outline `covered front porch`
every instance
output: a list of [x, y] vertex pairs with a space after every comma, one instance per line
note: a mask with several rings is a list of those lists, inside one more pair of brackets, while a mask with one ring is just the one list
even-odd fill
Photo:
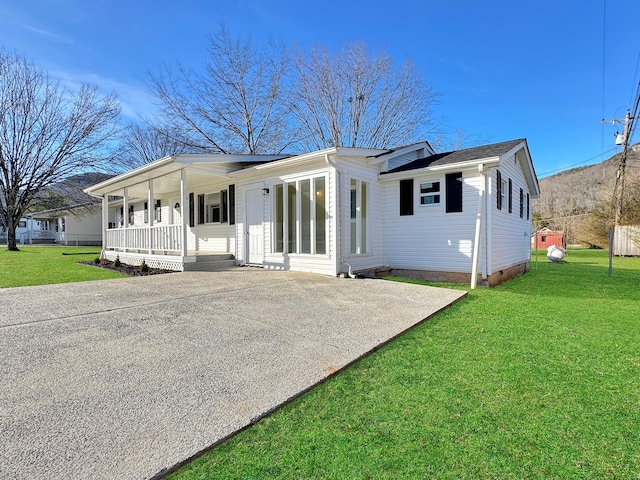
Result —
[[103, 227], [102, 256], [109, 260], [118, 260], [131, 265], [139, 265], [144, 261], [148, 266], [179, 271], [196, 269], [196, 265], [215, 262], [235, 263], [237, 231], [241, 226], [236, 225], [236, 182], [227, 174], [242, 167], [245, 162], [270, 161], [272, 157], [235, 155], [176, 155], [164, 158], [91, 187], [86, 192], [102, 199], [102, 223]]

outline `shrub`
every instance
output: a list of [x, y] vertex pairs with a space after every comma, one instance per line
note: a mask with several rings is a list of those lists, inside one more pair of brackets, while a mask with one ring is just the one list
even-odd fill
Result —
[[115, 267], [119, 267], [121, 266], [121, 262], [119, 258], [119, 254], [114, 261], [114, 265]]
[[101, 261], [99, 256], [98, 256], [94, 258], [94, 264], [99, 264], [100, 262]]
[[148, 272], [149, 268], [145, 261], [143, 260], [139, 267], [139, 271], [142, 273]]

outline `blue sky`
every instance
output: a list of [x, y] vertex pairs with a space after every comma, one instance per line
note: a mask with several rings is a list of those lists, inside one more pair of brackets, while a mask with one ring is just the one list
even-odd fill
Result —
[[250, 35], [255, 42], [278, 39], [288, 44], [323, 45], [333, 49], [349, 41], [364, 41], [375, 50], [385, 49], [399, 61], [409, 57], [423, 72], [426, 79], [442, 96], [434, 111], [452, 131], [459, 129], [492, 142], [527, 137], [537, 173], [541, 177], [575, 165], [599, 162], [616, 152], [613, 135], [621, 126], [601, 125], [601, 119], [622, 118], [632, 103], [640, 74], [638, 63], [640, 59], [640, 0], [495, 0], [481, 1], [463, 0], [327, 1], [189, 0], [183, 2], [139, 0], [99, 2], [83, 0], [0, 0], [0, 48], [20, 52], [55, 78], [70, 86], [89, 81], [107, 92], [115, 91], [123, 104], [123, 113], [132, 120], [154, 109], [147, 87], [148, 72], [177, 61], [188, 67], [199, 67], [206, 53], [207, 36], [223, 22], [233, 35]]

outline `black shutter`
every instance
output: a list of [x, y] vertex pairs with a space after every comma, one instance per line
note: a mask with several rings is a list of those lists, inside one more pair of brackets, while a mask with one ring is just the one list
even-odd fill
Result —
[[400, 216], [414, 215], [414, 198], [413, 191], [414, 179], [407, 179], [405, 180], [400, 180]]
[[463, 189], [462, 176], [462, 172], [457, 172], [449, 174], [445, 175], [446, 183], [446, 193], [445, 191], [446, 199], [446, 213], [451, 213], [462, 212]]
[[227, 223], [228, 221], [228, 194], [227, 190], [222, 190], [220, 193], [220, 197], [221, 203], [220, 207], [221, 211], [221, 223]]
[[189, 223], [190, 227], [194, 227], [195, 225], [195, 196], [193, 192], [189, 193]]
[[519, 214], [520, 218], [523, 218], [524, 216], [524, 197], [523, 190], [524, 189], [520, 188], [519, 193], [519, 199], [520, 201], [519, 206], [520, 206], [519, 210]]
[[198, 194], [198, 224], [204, 224], [205, 222], [205, 198], [204, 194], [200, 194], [199, 196]]
[[500, 210], [502, 209], [502, 182], [501, 173], [498, 169], [497, 172], [497, 184], [496, 188], [497, 204], [497, 209]]
[[528, 193], [527, 196], [527, 203], [526, 207], [527, 215], [527, 220], [529, 220], [530, 216], [530, 197]]
[[229, 224], [231, 225], [235, 224], [235, 185], [229, 185], [228, 190], [228, 196], [229, 220]]

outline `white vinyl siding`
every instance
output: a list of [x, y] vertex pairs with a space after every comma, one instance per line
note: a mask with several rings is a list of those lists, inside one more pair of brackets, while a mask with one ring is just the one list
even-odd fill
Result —
[[[399, 181], [384, 182], [385, 255], [384, 264], [394, 268], [452, 272], [471, 272], [475, 223], [478, 206], [478, 192], [481, 182], [480, 174], [464, 172], [463, 176], [462, 196], [463, 212], [454, 214], [446, 214], [444, 202], [424, 208], [416, 208], [412, 216], [399, 216]], [[422, 176], [416, 178], [416, 185], [429, 181], [442, 182], [443, 178], [435, 176], [430, 179]], [[414, 193], [415, 204], [419, 205], [420, 193], [417, 187]]]
[[[491, 198], [491, 212], [489, 229], [491, 233], [489, 244], [491, 249], [489, 274], [529, 261], [531, 246], [530, 242], [531, 234], [531, 221], [526, 218], [526, 213], [522, 219], [518, 211], [519, 192], [522, 187], [524, 198], [529, 193], [524, 174], [515, 156], [511, 155], [502, 159], [498, 168], [502, 176], [504, 200], [501, 211], [495, 208], [496, 203], [495, 198]], [[511, 180], [512, 192], [518, 192], [513, 201], [516, 207], [512, 213], [509, 212], [509, 184]], [[486, 172], [495, 186], [496, 174], [495, 168]]]
[[[269, 194], [264, 196], [264, 213], [263, 230], [265, 241], [264, 267], [271, 269], [283, 269], [332, 275], [336, 274], [336, 234], [335, 223], [336, 213], [335, 186], [336, 174], [334, 168], [328, 168], [324, 158], [319, 158], [302, 167], [285, 167], [269, 174], [239, 179], [237, 190], [238, 203], [236, 207], [238, 232], [244, 238], [244, 224], [246, 213], [246, 191], [255, 188], [269, 188]], [[277, 195], [287, 196], [287, 215], [280, 217], [276, 207]], [[238, 242], [238, 263], [244, 263], [246, 254], [244, 242]], [[307, 191], [307, 185], [310, 197], [315, 195], [315, 200], [307, 203], [303, 198], [302, 190]], [[319, 188], [323, 187], [324, 182], [324, 195], [317, 195]], [[291, 184], [295, 187], [288, 194], [287, 184]], [[288, 253], [282, 251], [285, 245], [293, 251]], [[308, 225], [302, 226], [303, 216], [308, 221]], [[320, 228], [324, 221], [324, 232]], [[286, 226], [286, 233], [281, 226]], [[309, 242], [304, 238], [307, 234]]]

